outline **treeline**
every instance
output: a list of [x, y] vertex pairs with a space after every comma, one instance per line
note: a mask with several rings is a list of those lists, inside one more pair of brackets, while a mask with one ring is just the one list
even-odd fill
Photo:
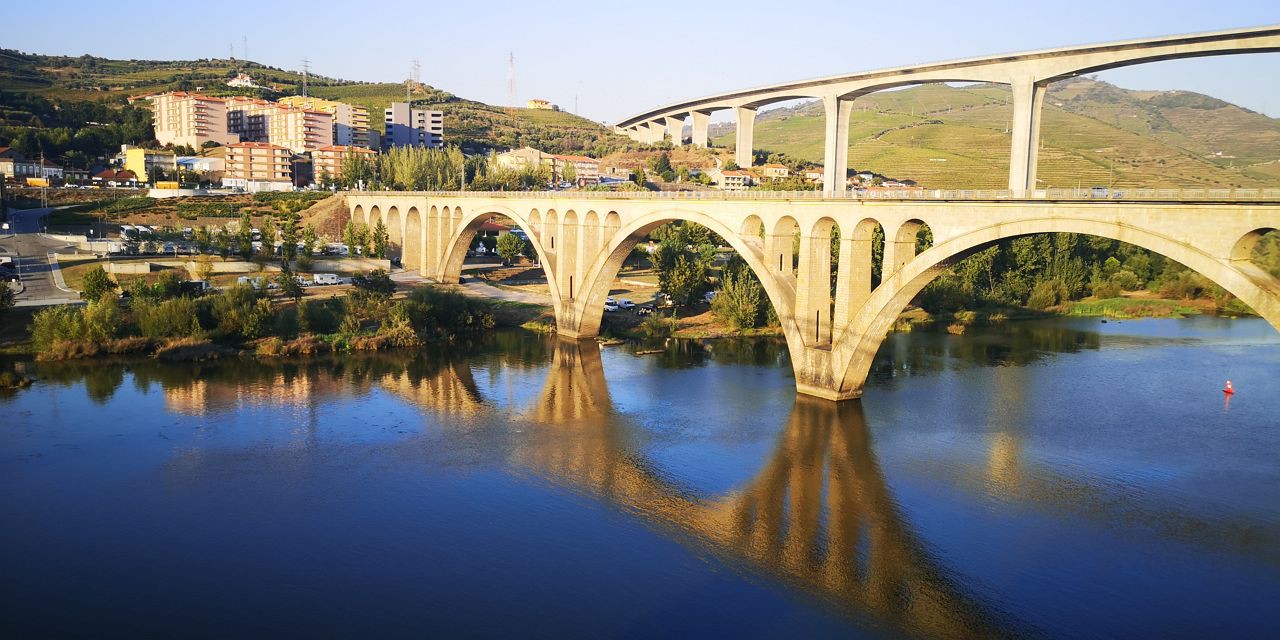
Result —
[[96, 158], [116, 154], [121, 144], [140, 145], [154, 145], [151, 111], [143, 107], [102, 101], [76, 101], [46, 98], [28, 93], [0, 91], [0, 146], [9, 146], [29, 158], [39, 158], [42, 151], [46, 159], [67, 167], [89, 169]]
[[356, 188], [361, 185], [371, 190], [428, 191], [472, 190], [481, 191], [513, 191], [545, 189], [554, 178], [549, 168], [544, 166], [513, 168], [503, 166], [498, 162], [496, 152], [483, 156], [465, 157], [459, 148], [433, 149], [414, 147], [401, 147], [373, 157], [362, 154], [350, 154], [342, 159], [341, 177], [335, 178], [323, 172], [318, 181], [323, 187], [338, 186], [345, 188]]
[[393, 300], [396, 284], [381, 269], [353, 277], [353, 289], [344, 297], [325, 300], [303, 300], [300, 285], [286, 266], [274, 280], [283, 297], [272, 300], [264, 290], [240, 284], [211, 295], [194, 297], [184, 294], [180, 279], [171, 274], [150, 285], [138, 280], [130, 289], [126, 303], [115, 294], [115, 286], [99, 267], [86, 276], [86, 307], [57, 306], [36, 313], [30, 328], [33, 346], [44, 359], [64, 359], [110, 353], [154, 353], [161, 358], [200, 347], [200, 354], [216, 353], [215, 344], [252, 347], [259, 355], [305, 355], [325, 351], [361, 351], [419, 347], [428, 341], [491, 329], [496, 321], [485, 303], [455, 292], [426, 287], [411, 290], [404, 299]]

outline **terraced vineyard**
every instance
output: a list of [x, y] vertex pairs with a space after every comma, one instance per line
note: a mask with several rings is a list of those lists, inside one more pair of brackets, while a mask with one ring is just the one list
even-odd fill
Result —
[[[1051, 85], [1043, 117], [1038, 181], [1041, 188], [1109, 185], [1122, 188], [1231, 187], [1280, 187], [1280, 121], [1206, 96], [1184, 92], [1141, 92], [1124, 90], [1105, 83], [1081, 78]], [[850, 167], [939, 188], [999, 188], [1006, 187], [1012, 113], [1011, 94], [1003, 86], [981, 85], [964, 86], [930, 85], [876, 94], [856, 100], [850, 126]], [[819, 103], [762, 113], [756, 121], [755, 148], [822, 163], [824, 118]], [[728, 132], [714, 139], [717, 145], [733, 146], [733, 134]]]

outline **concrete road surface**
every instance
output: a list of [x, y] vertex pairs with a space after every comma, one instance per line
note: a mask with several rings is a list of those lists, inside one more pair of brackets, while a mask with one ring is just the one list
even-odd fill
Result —
[[15, 265], [25, 289], [17, 298], [17, 306], [39, 306], [79, 301], [78, 292], [60, 289], [55, 281], [52, 264], [48, 256], [49, 252], [67, 248], [67, 243], [40, 236], [43, 220], [54, 208], [9, 211], [10, 229], [4, 233], [9, 235], [0, 236], [0, 255], [13, 257]]

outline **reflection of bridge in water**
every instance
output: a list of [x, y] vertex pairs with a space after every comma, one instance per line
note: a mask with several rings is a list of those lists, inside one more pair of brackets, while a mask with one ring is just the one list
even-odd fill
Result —
[[[668, 478], [635, 447], [638, 427], [613, 407], [598, 345], [556, 340], [541, 390], [506, 406], [478, 384], [468, 358], [378, 359], [348, 367], [332, 381], [324, 368], [308, 368], [291, 377], [274, 373], [238, 392], [210, 390], [210, 397], [232, 397], [266, 404], [334, 391], [342, 395], [386, 392], [426, 414], [434, 414], [444, 430], [469, 430], [493, 417], [527, 425], [502, 454], [511, 466], [533, 472], [555, 484], [608, 500], [740, 567], [793, 586], [857, 618], [912, 635], [935, 637], [968, 637], [1012, 634], [1020, 628], [977, 598], [935, 560], [899, 510], [875, 455], [861, 403], [827, 403], [799, 396], [768, 460], [753, 477], [723, 496], [705, 496]], [[1160, 536], [1179, 538], [1182, 529], [1220, 529], [1222, 539], [1240, 549], [1257, 544], [1256, 531], [1235, 531], [1231, 525], [1199, 521], [1170, 507], [1166, 510], [1139, 509], [1107, 490], [1033, 467], [1023, 454], [1023, 406], [992, 400], [987, 454], [946, 479], [949, 483], [979, 494], [987, 493], [1061, 515], [1067, 513], [1104, 522], [1155, 528]], [[994, 367], [997, 398], [1025, 397], [1017, 367]], [[1069, 331], [1037, 338], [1067, 350], [1081, 341]], [[190, 452], [173, 462], [175, 470], [201, 464], [199, 452]], [[169, 385], [165, 393], [180, 392], [181, 385]]]

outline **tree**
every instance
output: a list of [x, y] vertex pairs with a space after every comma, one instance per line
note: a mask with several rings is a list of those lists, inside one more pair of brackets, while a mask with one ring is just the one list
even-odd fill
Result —
[[686, 255], [679, 255], [676, 260], [674, 265], [666, 279], [666, 284], [663, 289], [671, 298], [674, 303], [681, 306], [688, 305], [693, 297], [706, 281], [707, 271], [706, 265], [699, 260]]
[[282, 244], [282, 254], [285, 261], [293, 260], [296, 256], [297, 252], [297, 222], [298, 218], [297, 214], [289, 214], [282, 226], [281, 240]]
[[640, 167], [637, 167], [634, 173], [634, 181], [637, 186], [644, 188], [647, 186], [647, 177], [644, 169]]
[[239, 226], [237, 233], [237, 248], [242, 257], [249, 258], [252, 253], [252, 221], [249, 212], [243, 212], [240, 217]]
[[352, 220], [344, 227], [343, 236], [343, 242], [347, 246], [349, 254], [354, 256], [362, 252], [365, 246], [367, 238], [367, 226], [363, 223]]
[[370, 233], [369, 242], [371, 250], [370, 253], [374, 258], [386, 258], [389, 242], [389, 234], [387, 228], [383, 223], [381, 219], [375, 221]]
[[286, 262], [282, 264], [280, 272], [275, 279], [280, 288], [280, 291], [286, 296], [294, 300], [295, 303], [299, 302], [303, 295], [303, 289], [296, 277], [289, 268], [288, 263]]
[[731, 160], [726, 162], [724, 166], [724, 170], [739, 170], [740, 167], [736, 161]]
[[275, 242], [277, 238], [276, 226], [270, 215], [263, 220], [261, 232], [262, 243], [261, 252], [263, 256], [269, 257], [274, 255]]
[[[16, 294], [8, 285], [8, 283], [0, 283], [0, 320], [3, 320], [7, 313], [16, 305]], [[1, 322], [0, 326], [4, 326]]]
[[208, 250], [211, 245], [212, 240], [211, 235], [207, 227], [202, 226], [195, 229], [193, 237], [195, 243], [200, 253], [203, 254]]
[[373, 297], [383, 299], [389, 299], [395, 290], [395, 284], [385, 270], [376, 269], [367, 273], [358, 273], [352, 277], [352, 284], [355, 288], [357, 294], [367, 297]]
[[304, 226], [302, 235], [303, 239], [303, 254], [309, 257], [313, 255], [318, 240], [317, 233], [313, 225], [309, 223]]
[[504, 265], [510, 265], [515, 259], [519, 257], [524, 250], [525, 240], [519, 236], [513, 233], [507, 233], [500, 236], [497, 240], [497, 251], [502, 260]]
[[113, 293], [118, 287], [117, 283], [113, 281], [104, 269], [100, 266], [95, 266], [84, 275], [81, 297], [89, 302], [96, 302], [106, 295]]
[[571, 161], [565, 161], [564, 164], [562, 179], [566, 182], [576, 185], [578, 178], [575, 164]]

